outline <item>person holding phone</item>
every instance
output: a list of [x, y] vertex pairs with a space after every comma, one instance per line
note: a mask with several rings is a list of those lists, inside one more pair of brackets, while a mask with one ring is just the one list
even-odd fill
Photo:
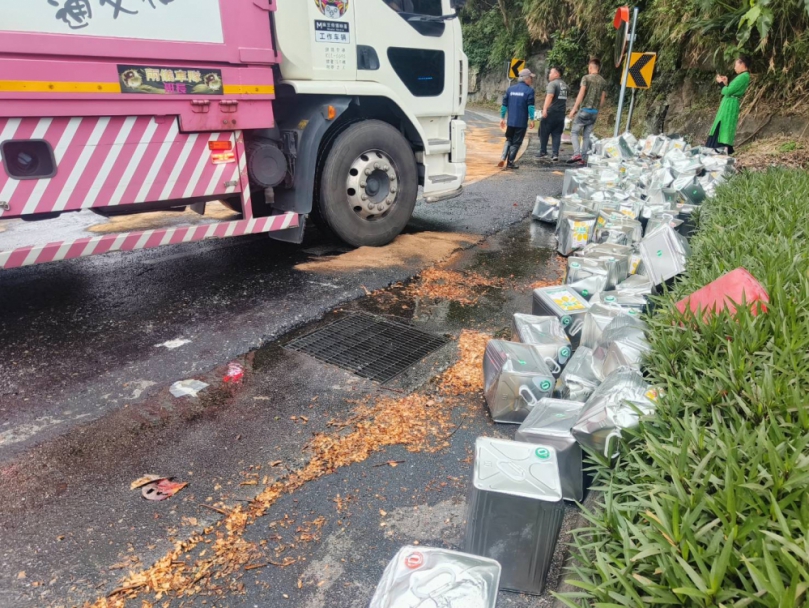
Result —
[[722, 148], [727, 148], [727, 153], [731, 155], [735, 152], [734, 145], [740, 113], [741, 100], [749, 87], [750, 81], [749, 69], [750, 65], [750, 58], [744, 55], [737, 57], [734, 67], [737, 76], [729, 83], [727, 76], [717, 75], [716, 81], [721, 87], [722, 100], [705, 146], [718, 150]]

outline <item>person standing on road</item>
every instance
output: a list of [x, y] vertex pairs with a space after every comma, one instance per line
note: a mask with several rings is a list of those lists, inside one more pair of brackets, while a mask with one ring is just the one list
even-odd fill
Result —
[[546, 90], [546, 94], [540, 122], [540, 146], [539, 159], [547, 158], [547, 145], [550, 137], [552, 140], [552, 161], [557, 163], [565, 121], [565, 117], [568, 94], [568, 85], [562, 80], [563, 74], [563, 68], [559, 66], [553, 66], [549, 73], [549, 80]]
[[573, 148], [573, 155], [567, 163], [574, 163], [583, 164], [590, 147], [590, 139], [600, 110], [606, 98], [606, 92], [607, 82], [600, 74], [601, 63], [599, 59], [594, 58], [589, 61], [588, 74], [582, 78], [579, 94], [569, 116], [573, 121], [571, 132]]
[[535, 95], [533, 85], [535, 75], [525, 68], [519, 74], [518, 83], [510, 87], [502, 99], [500, 128], [505, 130], [506, 143], [502, 159], [498, 164], [499, 168], [505, 165], [507, 169], [515, 169], [519, 168], [514, 163], [528, 128], [534, 129], [535, 107]]
[[750, 83], [749, 67], [750, 63], [749, 57], [742, 55], [736, 61], [734, 67], [737, 76], [729, 84], [727, 76], [717, 75], [716, 82], [723, 87], [721, 91], [722, 99], [719, 109], [709, 135], [706, 146], [714, 149], [727, 148], [728, 154], [732, 155], [735, 151], [733, 146], [738, 124], [741, 100], [745, 94]]

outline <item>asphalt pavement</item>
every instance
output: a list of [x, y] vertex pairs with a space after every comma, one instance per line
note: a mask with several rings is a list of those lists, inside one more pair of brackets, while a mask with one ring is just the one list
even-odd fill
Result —
[[[451, 344], [394, 391], [281, 347], [288, 338], [354, 309], [401, 317], [454, 339], [469, 326], [492, 332], [505, 328], [511, 311], [525, 310], [530, 281], [554, 270], [549, 234], [526, 220], [537, 194], [559, 195], [562, 180], [560, 172], [526, 162], [518, 172], [496, 172], [468, 185], [461, 198], [430, 205], [420, 202], [399, 250], [350, 252], [311, 227], [301, 247], [254, 236], [94, 257], [0, 273], [0, 564], [0, 606], [80, 605], [115, 590], [125, 572], [149, 567], [179, 541], [221, 520], [221, 513], [199, 504], [249, 504], [261, 487], [306, 464], [304, 447], [315, 432], [329, 432], [329, 421], [348, 416], [357, 400], [421, 390], [458, 355]], [[387, 560], [407, 541], [457, 547], [462, 534], [471, 447], [477, 434], [497, 434], [474, 395], [471, 415], [452, 413], [457, 429], [446, 451], [414, 455], [398, 446], [313, 481], [278, 500], [265, 517], [246, 529], [243, 538], [260, 546], [262, 540], [293, 546], [294, 565], [264, 566], [237, 575], [242, 587], [223, 596], [184, 598], [185, 605], [272, 606], [365, 606]], [[406, 281], [459, 247], [466, 250], [451, 263], [517, 283], [469, 308], [446, 302], [422, 303], [370, 293]], [[145, 502], [129, 489], [129, 482], [147, 472], [175, 476], [191, 485], [166, 503]], [[166, 390], [175, 381], [196, 377], [212, 385], [197, 398], [175, 398]], [[221, 382], [228, 363], [237, 360], [248, 370], [245, 382], [236, 389]], [[488, 130], [492, 143], [498, 139], [490, 117], [470, 112], [466, 117], [473, 129]], [[548, 603], [507, 593], [500, 601], [503, 606], [539, 607]], [[375, 466], [400, 459], [400, 467]], [[413, 309], [421, 305], [423, 314], [413, 320]], [[419, 252], [408, 251], [407, 243], [418, 244]]]

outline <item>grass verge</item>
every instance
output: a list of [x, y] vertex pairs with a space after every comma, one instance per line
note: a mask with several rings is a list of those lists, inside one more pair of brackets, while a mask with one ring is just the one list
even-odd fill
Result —
[[[625, 443], [613, 468], [597, 465], [596, 489], [602, 492], [598, 509], [585, 513], [589, 526], [575, 533], [573, 583], [580, 591], [559, 596], [566, 605], [605, 608], [654, 606], [792, 607], [806, 605], [809, 573], [809, 412], [806, 407], [809, 388], [809, 259], [806, 234], [809, 223], [809, 175], [802, 171], [773, 170], [743, 174], [721, 189], [703, 209], [687, 273], [670, 292], [658, 298], [657, 312], [649, 321], [653, 351], [646, 363], [649, 380], [666, 391], [656, 414], [645, 421]], [[738, 266], [744, 266], [766, 286], [771, 298], [769, 312], [757, 317], [743, 310], [735, 320], [723, 314], [707, 322], [681, 323], [672, 303]]]

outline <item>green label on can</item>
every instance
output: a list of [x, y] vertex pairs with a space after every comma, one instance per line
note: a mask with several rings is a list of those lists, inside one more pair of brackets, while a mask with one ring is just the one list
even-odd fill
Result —
[[662, 250], [658, 250], [657, 252], [657, 256], [660, 257], [664, 256], [663, 255], [663, 251]]
[[540, 384], [540, 388], [541, 390], [546, 391], [550, 390], [552, 383], [548, 380], [543, 380]]
[[587, 289], [583, 289], [582, 292], [582, 296], [587, 297], [589, 295], [589, 291]]
[[570, 325], [571, 321], [572, 320], [570, 316], [565, 316], [561, 318], [561, 322], [563, 326], [567, 326]]
[[536, 456], [541, 460], [545, 460], [549, 459], [551, 455], [549, 450], [546, 448], [537, 448], [535, 452]]
[[571, 353], [569, 348], [567, 347], [563, 347], [560, 351], [560, 355], [565, 358], [569, 357]]

